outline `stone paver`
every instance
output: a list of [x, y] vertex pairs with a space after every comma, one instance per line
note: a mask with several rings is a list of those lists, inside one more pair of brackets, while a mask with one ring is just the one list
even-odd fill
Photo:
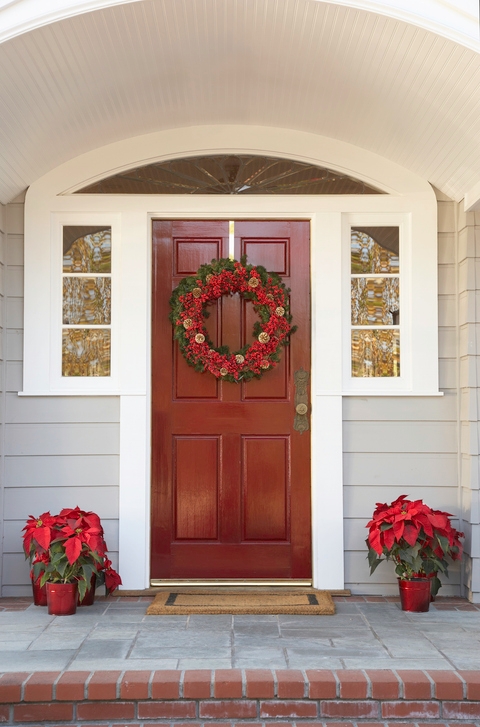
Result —
[[135, 599], [99, 599], [93, 606], [79, 609], [73, 617], [49, 617], [45, 608], [34, 607], [29, 599], [0, 599], [0, 672], [31, 671], [55, 671], [116, 670], [265, 668], [270, 669], [426, 669], [431, 670], [480, 669], [480, 607], [472, 606], [462, 599], [440, 599], [424, 614], [403, 613], [395, 599], [341, 598], [336, 600], [337, 614], [333, 616], [260, 615], [256, 616], [205, 615], [148, 617], [145, 613], [150, 598], [140, 597]]

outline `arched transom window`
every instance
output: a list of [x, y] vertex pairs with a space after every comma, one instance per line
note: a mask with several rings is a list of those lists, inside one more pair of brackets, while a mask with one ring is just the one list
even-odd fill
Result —
[[198, 195], [293, 195], [372, 195], [383, 193], [359, 180], [326, 168], [298, 161], [265, 156], [240, 154], [199, 156], [155, 163], [124, 171], [78, 190], [76, 194], [175, 194]]

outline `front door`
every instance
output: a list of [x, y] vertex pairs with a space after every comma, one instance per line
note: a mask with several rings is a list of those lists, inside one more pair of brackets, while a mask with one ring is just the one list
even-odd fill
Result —
[[[260, 379], [238, 384], [218, 381], [210, 372], [199, 373], [187, 365], [173, 339], [169, 313], [169, 295], [184, 276], [194, 275], [200, 265], [229, 255], [229, 221], [153, 221], [152, 432], [152, 538], [151, 579], [306, 579], [311, 577], [310, 433], [295, 431], [295, 373], [302, 368], [310, 372], [310, 318], [309, 221], [236, 221], [234, 225], [234, 259], [247, 255], [247, 262], [278, 273], [290, 290], [292, 322], [297, 328], [288, 347], [281, 350], [281, 362]], [[236, 350], [249, 341], [256, 317], [252, 304], [235, 296], [221, 298], [212, 308], [206, 324], [212, 340]]]

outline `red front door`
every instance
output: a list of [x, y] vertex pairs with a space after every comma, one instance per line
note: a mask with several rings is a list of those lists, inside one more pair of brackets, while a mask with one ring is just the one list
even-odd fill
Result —
[[[219, 381], [210, 373], [198, 373], [186, 363], [173, 340], [169, 313], [170, 294], [184, 276], [195, 274], [200, 265], [228, 255], [229, 221], [153, 221], [152, 436], [152, 538], [151, 579], [265, 579], [305, 579], [311, 577], [310, 433], [294, 431], [294, 373], [301, 368], [310, 371], [310, 314], [309, 221], [235, 221], [235, 260], [246, 254], [248, 262], [278, 273], [291, 291], [291, 311], [297, 330], [291, 337], [291, 345], [281, 350], [281, 363], [258, 380], [237, 384]], [[223, 297], [212, 308], [207, 323], [212, 340], [236, 350], [250, 340], [255, 316], [252, 305], [238, 296]]]

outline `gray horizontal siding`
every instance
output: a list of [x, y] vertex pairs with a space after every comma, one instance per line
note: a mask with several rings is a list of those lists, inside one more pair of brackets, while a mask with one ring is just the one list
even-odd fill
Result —
[[[119, 430], [117, 424], [88, 423], [71, 423], [41, 423], [37, 424], [25, 423], [7, 424], [5, 436], [5, 456], [20, 455], [70, 455], [119, 454]], [[44, 406], [48, 406], [47, 398]]]
[[349, 422], [344, 423], [343, 431], [344, 435], [344, 452], [386, 452], [435, 453], [439, 452], [456, 453], [457, 449], [457, 428], [454, 422], [444, 422], [440, 421], [432, 422], [400, 422], [396, 421], [386, 422]]
[[43, 487], [48, 486], [69, 488], [73, 486], [101, 486], [118, 485], [119, 477], [119, 458], [115, 455], [89, 455], [43, 456], [10, 456], [5, 459], [5, 483], [7, 487]]
[[408, 489], [414, 482], [416, 486], [437, 487], [453, 487], [457, 479], [457, 455], [453, 453], [388, 453], [376, 453], [352, 452], [344, 454], [344, 483], [346, 487], [362, 485], [391, 486]]
[[445, 396], [423, 398], [415, 397], [373, 397], [367, 398], [345, 397], [343, 401], [343, 421], [391, 421], [424, 422], [441, 420], [456, 422], [457, 418], [457, 397], [448, 392]]
[[55, 487], [13, 487], [5, 488], [5, 513], [9, 520], [26, 520], [31, 513], [35, 516], [46, 511], [57, 513], [64, 508], [78, 506], [87, 511], [94, 511], [102, 518], [118, 518], [118, 486], [80, 486], [71, 488]]
[[29, 423], [33, 424], [44, 423], [119, 423], [119, 397], [102, 397], [100, 402], [98, 398], [92, 397], [66, 396], [58, 397], [50, 397], [46, 401], [45, 397], [22, 397], [9, 393], [6, 398], [6, 422], [10, 424], [20, 423], [24, 424]]

